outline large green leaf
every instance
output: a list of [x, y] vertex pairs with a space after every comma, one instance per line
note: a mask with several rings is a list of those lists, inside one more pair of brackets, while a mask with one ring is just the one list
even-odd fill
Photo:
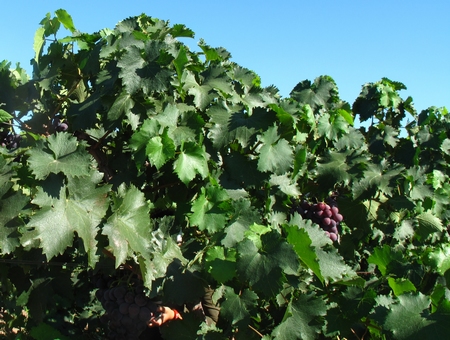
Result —
[[275, 328], [272, 334], [273, 338], [279, 340], [285, 340], [300, 339], [311, 340], [316, 339], [321, 331], [321, 327], [315, 320], [322, 316], [326, 315], [327, 309], [327, 303], [318, 297], [312, 294], [310, 295], [302, 295], [290, 302], [284, 316], [282, 323]]
[[99, 225], [106, 212], [108, 205], [107, 193], [111, 190], [109, 186], [95, 187], [103, 177], [100, 173], [92, 173], [91, 177], [70, 179], [68, 185], [61, 187], [58, 197], [54, 197], [50, 196], [39, 187], [36, 195], [32, 202], [41, 208], [31, 217], [27, 225], [36, 229], [36, 237], [40, 240], [43, 251], [48, 260], [59, 254], [62, 254], [66, 248], [72, 245], [75, 231], [83, 241], [84, 248], [88, 255], [89, 265], [93, 267], [98, 260], [97, 249], [97, 242], [96, 237], [99, 231]]
[[276, 174], [281, 175], [288, 171], [292, 165], [293, 161], [293, 152], [292, 148], [286, 140], [278, 136], [277, 127], [271, 127], [262, 135], [261, 140], [263, 145], [259, 151], [260, 155], [258, 162], [258, 170], [265, 172], [273, 172]]
[[106, 222], [103, 228], [102, 234], [108, 236], [109, 242], [114, 254], [116, 267], [125, 262], [126, 258], [134, 253], [146, 258], [150, 258], [151, 225], [149, 215], [149, 205], [146, 201], [143, 193], [133, 186], [126, 188], [123, 184], [119, 189], [117, 196], [114, 199], [114, 205], [112, 208], [112, 214]]
[[89, 174], [89, 168], [91, 164], [91, 157], [86, 150], [85, 146], [78, 142], [76, 138], [67, 133], [62, 132], [49, 136], [46, 141], [40, 140], [37, 147], [26, 152], [30, 155], [28, 161], [30, 168], [37, 179], [45, 179], [51, 173], [57, 173], [61, 172], [70, 177], [77, 176], [85, 176]]
[[175, 146], [172, 139], [168, 135], [168, 129], [164, 129], [164, 132], [159, 136], [155, 136], [148, 140], [145, 151], [151, 163], [159, 170], [168, 160], [172, 159], [175, 155]]
[[390, 311], [386, 319], [384, 326], [391, 331], [396, 339], [433, 339], [446, 337], [450, 328], [447, 322], [443, 321], [449, 316], [444, 314], [429, 314], [429, 308], [431, 303], [430, 298], [420, 293], [415, 294], [405, 294], [398, 297], [398, 303], [390, 306]]
[[198, 226], [200, 230], [206, 230], [211, 233], [213, 233], [224, 228], [227, 218], [226, 213], [225, 215], [226, 209], [221, 208], [221, 204], [228, 199], [228, 195], [224, 189], [215, 186], [211, 186], [205, 189], [203, 187], [199, 196], [192, 205], [192, 214], [189, 219], [191, 224]]
[[238, 254], [237, 269], [241, 278], [247, 281], [255, 290], [260, 292], [269, 297], [274, 296], [281, 290], [282, 285], [285, 281], [284, 274], [296, 275], [299, 265], [297, 256], [290, 245], [280, 238], [277, 232], [273, 231], [257, 237], [248, 238], [239, 243], [238, 248]]
[[224, 294], [225, 299], [221, 305], [221, 314], [224, 318], [228, 320], [233, 324], [237, 323], [244, 320], [248, 320], [250, 317], [250, 311], [257, 303], [258, 296], [252, 291], [247, 289], [243, 290], [240, 294], [236, 294], [232, 288], [226, 286]]
[[203, 178], [207, 177], [209, 171], [207, 162], [209, 157], [204, 148], [192, 142], [187, 142], [189, 143], [185, 143], [183, 148], [177, 159], [174, 163], [174, 170], [177, 174], [180, 179], [183, 183], [188, 184], [198, 174]]

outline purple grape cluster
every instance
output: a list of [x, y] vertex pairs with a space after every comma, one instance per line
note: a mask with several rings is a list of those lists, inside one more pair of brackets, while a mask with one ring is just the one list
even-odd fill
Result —
[[311, 203], [304, 201], [299, 204], [295, 204], [292, 206], [291, 213], [298, 212], [304, 219], [308, 219], [317, 224], [323, 229], [329, 238], [333, 241], [339, 241], [339, 223], [343, 220], [343, 216], [339, 212], [336, 201], [331, 199], [328, 203], [322, 202], [315, 203]]
[[12, 133], [7, 130], [5, 130], [0, 132], [0, 146], [5, 147], [9, 150], [13, 150], [17, 149], [20, 145], [20, 142], [22, 138], [21, 135]]
[[98, 288], [96, 295], [106, 312], [102, 315], [101, 321], [109, 328], [108, 339], [121, 340], [134, 340], [139, 338], [139, 335], [147, 329], [149, 320], [157, 313], [157, 304], [149, 299], [144, 293], [143, 285], [135, 284], [130, 285], [130, 283], [115, 280], [110, 278], [106, 279], [102, 277], [97, 279], [96, 284]]

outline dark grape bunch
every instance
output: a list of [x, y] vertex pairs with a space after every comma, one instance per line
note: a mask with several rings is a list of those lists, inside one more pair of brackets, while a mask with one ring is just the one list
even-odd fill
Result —
[[96, 284], [98, 288], [96, 295], [105, 310], [105, 314], [102, 315], [101, 320], [109, 328], [108, 339], [121, 340], [134, 340], [139, 338], [139, 335], [147, 329], [150, 318], [157, 314], [157, 304], [149, 299], [144, 293], [143, 287], [140, 283], [131, 284], [126, 281], [119, 281], [112, 279], [106, 279], [102, 277], [97, 279]]
[[0, 146], [5, 147], [9, 150], [13, 150], [17, 149], [20, 145], [20, 142], [22, 138], [21, 135], [12, 133], [10, 131], [6, 130], [7, 131], [1, 131], [0, 134]]
[[53, 125], [54, 129], [58, 132], [64, 132], [68, 130], [68, 124], [64, 121], [62, 121], [60, 116], [55, 116], [55, 117], [53, 120]]
[[304, 219], [308, 219], [317, 224], [323, 229], [329, 238], [333, 241], [339, 241], [339, 227], [340, 223], [343, 219], [343, 217], [339, 212], [336, 201], [334, 199], [330, 199], [327, 203], [324, 202], [312, 203], [304, 201], [299, 204], [293, 204], [291, 211], [291, 215], [295, 212], [299, 213]]

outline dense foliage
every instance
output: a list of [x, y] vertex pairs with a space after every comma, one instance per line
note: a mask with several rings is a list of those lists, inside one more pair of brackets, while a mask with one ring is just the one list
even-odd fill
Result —
[[[18, 65], [14, 69], [6, 60], [0, 64], [0, 115], [2, 146], [0, 150], [0, 294], [3, 335], [12, 339], [105, 339], [109, 335], [100, 317], [105, 312], [97, 296], [97, 277], [139, 277], [149, 297], [157, 297], [167, 304], [184, 305], [201, 297], [203, 286], [211, 286], [221, 309], [219, 323], [209, 326], [190, 314], [161, 328], [164, 339], [443, 339], [449, 334], [450, 294], [449, 194], [450, 122], [446, 109], [432, 107], [417, 113], [410, 98], [404, 99], [399, 94], [405, 85], [386, 79], [364, 85], [353, 106], [339, 98], [337, 85], [328, 75], [300, 82], [285, 99], [274, 86], [263, 88], [257, 74], [233, 62], [225, 49], [211, 47], [201, 40], [195, 53], [180, 41], [195, 36], [190, 29], [143, 15], [121, 21], [113, 30], [107, 28], [92, 34], [78, 32], [67, 12], [58, 9], [55, 18], [48, 14], [35, 34], [32, 77]], [[333, 242], [319, 224], [297, 212], [300, 204], [318, 205], [331, 199], [339, 208], [339, 239]], [[61, 25], [71, 33], [69, 37], [57, 37]], [[354, 128], [354, 119], [359, 119], [365, 127]]]

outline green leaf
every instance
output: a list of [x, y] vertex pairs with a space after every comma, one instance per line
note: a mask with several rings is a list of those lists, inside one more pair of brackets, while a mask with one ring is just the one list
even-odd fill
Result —
[[435, 248], [429, 249], [425, 252], [423, 256], [423, 260], [426, 265], [431, 266], [433, 270], [437, 271], [440, 275], [444, 275], [446, 271], [450, 269], [450, 245], [445, 244]]
[[108, 112], [107, 117], [108, 122], [113, 125], [119, 120], [133, 108], [135, 104], [133, 100], [130, 95], [124, 90], [116, 99], [111, 107]]
[[250, 238], [245, 239], [238, 244], [238, 256], [237, 269], [239, 274], [242, 279], [249, 282], [253, 289], [263, 294], [268, 297], [273, 297], [280, 291], [285, 280], [284, 274], [296, 275], [299, 265], [297, 256], [290, 245], [283, 240], [277, 232], [271, 231], [260, 236], [261, 242], [261, 250], [256, 243]]
[[180, 114], [179, 110], [177, 106], [172, 104], [168, 104], [164, 109], [164, 110], [156, 115], [155, 118], [160, 124], [161, 126], [166, 127], [173, 128], [177, 127], [178, 119], [180, 115]]
[[317, 169], [319, 177], [319, 181], [323, 182], [323, 184], [334, 185], [337, 183], [346, 183], [350, 181], [351, 177], [349, 173], [349, 164], [346, 153], [331, 151], [327, 151], [327, 152], [317, 165]]
[[338, 282], [342, 283], [349, 282], [358, 278], [357, 274], [346, 264], [341, 256], [334, 247], [327, 247], [332, 241], [328, 238], [323, 230], [317, 225], [313, 224], [309, 221], [306, 223], [300, 219], [299, 215], [295, 215], [296, 217], [289, 222], [291, 226], [283, 226], [288, 233], [288, 242], [293, 246], [301, 261], [310, 268], [319, 279], [323, 282]]
[[16, 220], [22, 210], [29, 202], [29, 197], [19, 192], [16, 192], [9, 197], [0, 199], [0, 254], [8, 254], [14, 251], [20, 244], [18, 230], [17, 232], [18, 226], [22, 224]]
[[252, 290], [244, 289], [238, 296], [231, 287], [225, 287], [224, 298], [225, 298], [221, 305], [221, 316], [228, 320], [233, 324], [236, 324], [241, 321], [249, 319], [251, 310], [257, 303], [258, 297]]
[[395, 296], [398, 296], [408, 292], [416, 292], [416, 288], [412, 282], [410, 280], [406, 279], [400, 279], [402, 278], [397, 279], [390, 277], [388, 279], [388, 283], [391, 288], [393, 291]]
[[49, 136], [46, 141], [39, 141], [37, 147], [30, 149], [27, 153], [29, 157], [28, 161], [30, 168], [37, 179], [45, 179], [51, 173], [57, 173], [61, 172], [70, 177], [79, 176], [85, 176], [89, 174], [89, 168], [91, 164], [91, 158], [84, 145], [78, 143], [76, 138], [67, 133], [61, 132]]
[[2, 109], [0, 109], [0, 123], [8, 122], [9, 121], [14, 118], [14, 117], [4, 110]]
[[383, 247], [379, 247], [375, 248], [372, 254], [368, 257], [368, 262], [377, 265], [378, 268], [384, 277], [389, 273], [389, 265], [394, 261], [403, 261], [401, 254], [395, 252], [389, 245], [384, 245]]
[[146, 154], [153, 165], [159, 170], [167, 161], [175, 156], [175, 146], [172, 139], [168, 135], [167, 131], [167, 127], [160, 136], [153, 137], [149, 140], [146, 146]]
[[420, 227], [422, 231], [426, 233], [427, 235], [436, 232], [441, 232], [445, 229], [444, 228], [442, 224], [442, 221], [431, 213], [429, 212], [425, 212], [423, 213], [422, 213], [416, 217]]
[[326, 315], [327, 309], [327, 303], [313, 294], [308, 295], [301, 295], [296, 299], [290, 302], [284, 316], [282, 323], [276, 327], [272, 333], [273, 337], [278, 340], [286, 340], [299, 339], [312, 340], [318, 338], [322, 330], [322, 328], [318, 320], [322, 317]]
[[73, 33], [77, 31], [76, 30], [73, 23], [72, 18], [67, 12], [67, 11], [63, 9], [59, 9], [55, 11], [55, 13], [58, 19], [63, 25], [64, 27]]
[[205, 257], [205, 261], [207, 270], [216, 281], [220, 283], [225, 283], [232, 279], [236, 276], [236, 249], [226, 249], [220, 246], [216, 246], [209, 249], [208, 250]]
[[177, 71], [177, 75], [180, 80], [182, 79], [183, 69], [184, 71], [185, 66], [188, 62], [189, 61], [187, 55], [185, 47], [182, 45], [179, 50], [178, 54], [176, 58], [173, 62], [176, 70]]
[[264, 144], [259, 151], [260, 155], [258, 162], [258, 170], [262, 172], [273, 172], [276, 174], [281, 175], [289, 170], [293, 162], [293, 151], [288, 142], [284, 139], [279, 137], [277, 133], [277, 127], [275, 126], [270, 128], [262, 135], [261, 140]]
[[44, 27], [40, 27], [36, 30], [33, 43], [33, 49], [35, 53], [35, 58], [36, 62], [39, 62], [39, 58], [41, 54], [45, 41], [45, 35], [44, 37], [45, 32], [45, 28]]
[[184, 146], [177, 159], [174, 163], [174, 170], [180, 179], [184, 184], [188, 184], [198, 174], [203, 178], [207, 178], [209, 171], [207, 162], [210, 156], [205, 152], [205, 148], [191, 142], [189, 142], [184, 144]]
[[[428, 315], [427, 311], [431, 302], [429, 298], [421, 293], [417, 294], [403, 294], [398, 297], [398, 303], [390, 306], [390, 311], [388, 314], [385, 324], [386, 329], [391, 330], [396, 339], [424, 339], [423, 337], [419, 337], [419, 333], [422, 329], [432, 325], [434, 323], [423, 315]], [[426, 337], [425, 338], [431, 339], [435, 337]]]
[[221, 243], [225, 246], [229, 248], [234, 248], [240, 242], [244, 239], [245, 232], [249, 229], [249, 227], [255, 223], [259, 223], [261, 218], [258, 212], [255, 208], [251, 206], [251, 202], [246, 199], [240, 199], [240, 200], [232, 202], [232, 205], [234, 210], [231, 214], [232, 218], [231, 218], [229, 226], [225, 230], [225, 236]]
[[59, 254], [62, 254], [66, 248], [72, 245], [75, 231], [83, 241], [84, 248], [88, 255], [89, 266], [93, 267], [97, 261], [97, 242], [96, 237], [99, 230], [99, 225], [106, 212], [108, 206], [107, 193], [110, 189], [109, 185], [97, 188], [95, 186], [102, 178], [101, 173], [93, 173], [91, 178], [82, 178], [70, 179], [67, 187], [63, 186], [60, 191], [58, 197], [51, 197], [40, 188], [32, 202], [41, 207], [31, 218], [27, 227], [34, 227], [37, 233], [36, 238], [40, 239], [43, 251], [48, 260]]
[[40, 323], [39, 325], [34, 327], [30, 329], [30, 334], [34, 339], [39, 340], [56, 340], [54, 339], [63, 340], [69, 340], [70, 338], [66, 336], [63, 335], [60, 331], [53, 327], [45, 323]]
[[317, 130], [320, 135], [325, 137], [330, 140], [338, 140], [341, 134], [348, 132], [348, 124], [342, 116], [337, 116], [332, 119], [328, 113], [326, 113], [321, 115], [318, 121]]
[[299, 196], [300, 192], [298, 187], [295, 182], [293, 182], [287, 175], [275, 176], [277, 175], [272, 175], [269, 181], [270, 185], [273, 186], [278, 186], [280, 190], [284, 193], [289, 196]]
[[189, 218], [191, 224], [197, 226], [201, 230], [206, 230], [211, 233], [224, 229], [227, 218], [226, 214], [224, 212], [227, 210], [222, 209], [221, 204], [229, 198], [226, 192], [222, 187], [210, 186], [207, 188], [201, 188], [201, 192], [192, 205], [192, 214]]
[[284, 228], [288, 234], [287, 241], [291, 244], [298, 255], [301, 261], [310, 269], [311, 269], [321, 282], [324, 282], [324, 278], [322, 275], [318, 259], [316, 255], [315, 248], [311, 246], [312, 244], [311, 240], [307, 232], [304, 228], [299, 228], [295, 226], [285, 226]]
[[149, 258], [151, 234], [150, 235], [151, 227], [149, 213], [149, 205], [145, 200], [143, 193], [133, 186], [127, 189], [125, 185], [121, 185], [115, 198], [111, 216], [107, 220], [103, 228], [102, 234], [108, 236], [109, 242], [114, 254], [116, 267], [124, 263], [128, 256], [134, 253], [141, 255], [145, 258]]

